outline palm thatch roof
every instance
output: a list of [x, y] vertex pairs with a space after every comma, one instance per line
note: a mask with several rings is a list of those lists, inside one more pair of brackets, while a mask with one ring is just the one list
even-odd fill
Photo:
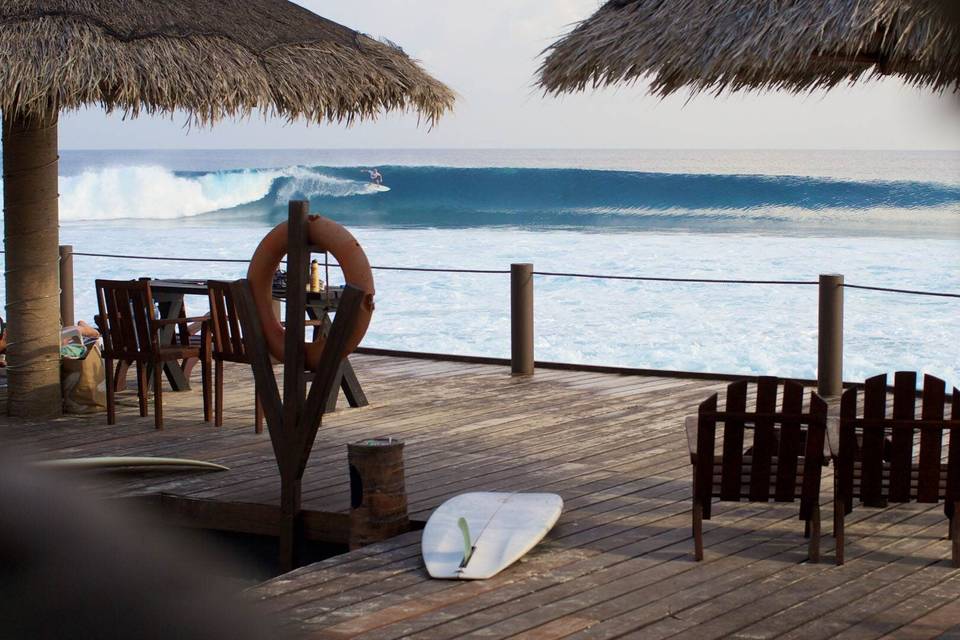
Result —
[[348, 121], [373, 117], [386, 110], [414, 110], [432, 123], [454, 104], [453, 92], [429, 75], [394, 45], [375, 40], [283, 0], [4, 0], [0, 5], [0, 104], [3, 113], [49, 120], [59, 111], [91, 103], [135, 116], [142, 112], [185, 110], [201, 124], [259, 109], [267, 114], [318, 121]]
[[650, 91], [664, 96], [686, 86], [695, 92], [752, 89], [783, 89], [794, 92], [828, 88], [878, 74], [894, 74], [912, 84], [940, 90], [960, 89], [960, 31], [946, 12], [955, 0], [611, 0], [549, 48], [539, 73], [539, 85], [549, 93], [562, 93], [651, 78]]

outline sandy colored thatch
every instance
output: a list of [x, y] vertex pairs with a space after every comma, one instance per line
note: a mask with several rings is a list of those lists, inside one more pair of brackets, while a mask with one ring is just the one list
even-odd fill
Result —
[[782, 89], [797, 92], [830, 87], [878, 74], [894, 74], [915, 85], [956, 91], [960, 86], [960, 33], [946, 13], [955, 0], [611, 0], [546, 51], [547, 56], [539, 72], [539, 84], [549, 93], [567, 92], [649, 78], [651, 91], [664, 96], [686, 86], [695, 92], [749, 89]]
[[427, 74], [397, 47], [374, 40], [284, 0], [6, 0], [0, 4], [0, 107], [4, 112], [45, 117], [90, 103], [132, 114], [183, 109], [203, 124], [258, 109], [267, 114], [318, 121], [349, 121], [392, 110], [416, 110], [431, 123], [452, 106], [455, 97], [447, 87]]

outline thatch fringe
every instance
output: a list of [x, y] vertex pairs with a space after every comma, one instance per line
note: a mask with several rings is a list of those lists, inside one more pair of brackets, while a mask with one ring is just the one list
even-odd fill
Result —
[[282, 118], [345, 122], [373, 118], [384, 111], [416, 111], [431, 124], [453, 106], [454, 95], [445, 85], [431, 77], [396, 47], [385, 44], [324, 19], [283, 0], [223, 0], [216, 2], [125, 0], [73, 0], [47, 1], [7, 0], [0, 10], [0, 110], [40, 119], [53, 118], [57, 112], [93, 103], [131, 115], [186, 110], [197, 123], [207, 124], [225, 117], [245, 116], [255, 109]]
[[543, 53], [548, 54], [539, 71], [539, 85], [549, 93], [569, 92], [650, 78], [650, 91], [664, 96], [687, 86], [694, 92], [751, 89], [782, 89], [793, 92], [824, 89], [879, 74], [895, 74], [911, 84], [940, 90], [960, 90], [960, 30], [942, 10], [956, 0], [782, 0], [758, 2], [754, 0], [611, 0]]

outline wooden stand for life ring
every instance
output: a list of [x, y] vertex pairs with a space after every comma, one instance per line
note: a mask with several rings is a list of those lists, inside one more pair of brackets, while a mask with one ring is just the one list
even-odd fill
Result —
[[279, 540], [279, 559], [282, 572], [294, 569], [301, 526], [301, 488], [303, 475], [332, 388], [336, 381], [341, 362], [346, 355], [347, 342], [356, 323], [365, 292], [349, 285], [345, 287], [308, 394], [306, 388], [304, 336], [306, 300], [306, 282], [310, 257], [307, 229], [309, 203], [305, 201], [290, 201], [289, 207], [287, 270], [286, 327], [285, 332], [283, 390], [282, 400], [259, 318], [247, 280], [237, 280], [230, 287], [238, 308], [246, 345], [250, 355], [257, 391], [261, 400], [281, 478], [281, 508]]

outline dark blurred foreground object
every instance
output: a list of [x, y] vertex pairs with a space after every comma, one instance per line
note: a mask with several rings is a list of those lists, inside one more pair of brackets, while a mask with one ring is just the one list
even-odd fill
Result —
[[277, 621], [257, 611], [254, 603], [243, 601], [235, 584], [224, 577], [232, 572], [225, 562], [171, 535], [162, 535], [145, 514], [81, 497], [66, 483], [70, 476], [27, 470], [9, 460], [0, 459], [0, 634], [3, 638], [58, 639], [224, 639], [237, 640], [292, 637], [279, 631]]

